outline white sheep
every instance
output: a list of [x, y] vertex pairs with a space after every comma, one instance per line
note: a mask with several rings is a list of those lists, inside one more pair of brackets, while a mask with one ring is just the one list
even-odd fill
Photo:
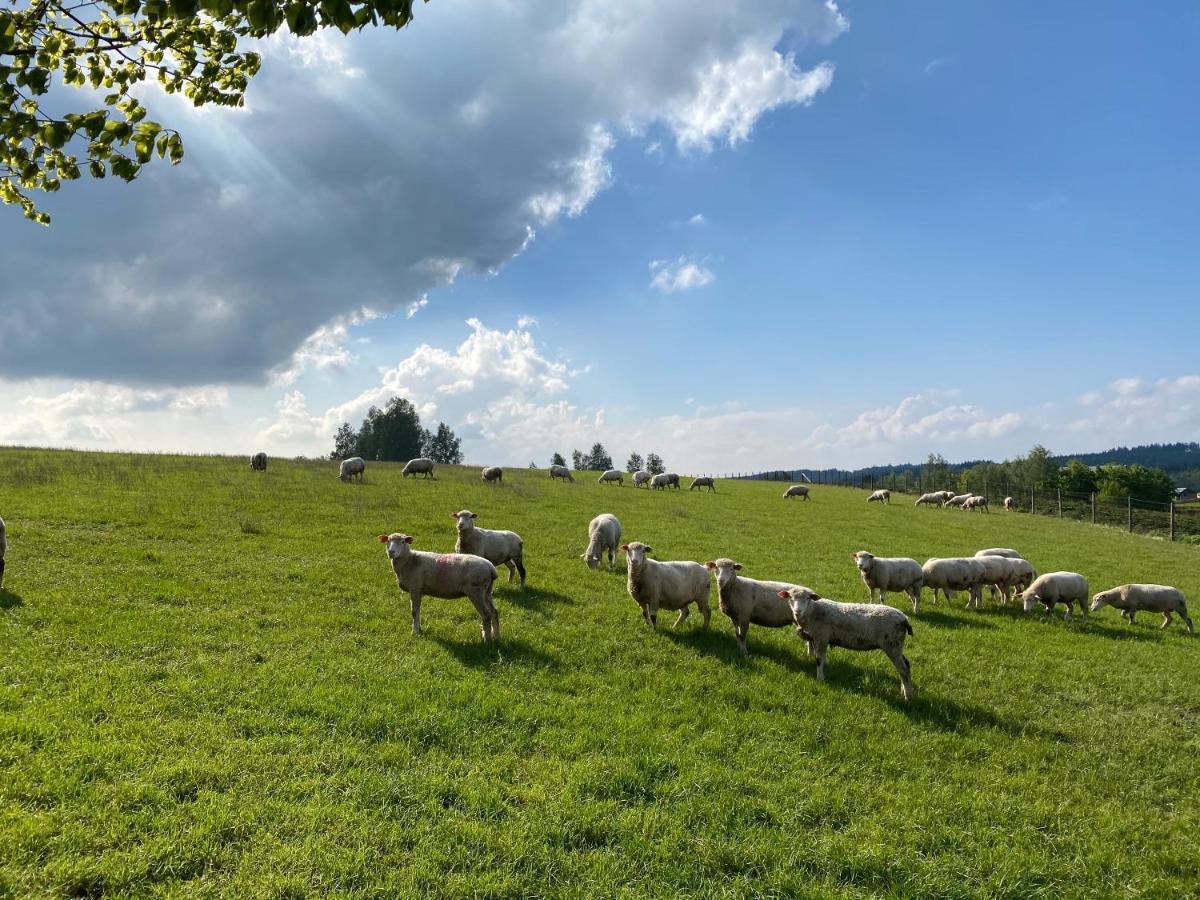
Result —
[[[1008, 585], [1012, 577], [1012, 564], [1018, 561], [1008, 557], [993, 555], [977, 555], [975, 558], [982, 568], [981, 585], [988, 585], [991, 591], [992, 599], [996, 599], [998, 593], [1003, 594], [1004, 602], [1008, 601]], [[981, 592], [968, 602], [968, 608], [973, 606], [978, 608], [981, 597]]]
[[806, 501], [810, 500], [808, 485], [800, 484], [789, 486], [782, 496], [785, 500], [793, 497], [800, 497]]
[[933, 602], [937, 602], [939, 590], [943, 593], [948, 602], [956, 592], [964, 590], [968, 592], [968, 605], [977, 604], [981, 590], [983, 574], [983, 566], [975, 558], [931, 558], [922, 566], [924, 586], [931, 588], [933, 595]]
[[1070, 620], [1074, 603], [1079, 605], [1083, 621], [1087, 620], [1088, 581], [1083, 576], [1072, 572], [1059, 571], [1041, 575], [1020, 595], [1025, 613], [1031, 612], [1040, 601], [1046, 608], [1046, 613], [1050, 614], [1057, 603], [1063, 603], [1066, 607], [1063, 620]]
[[481, 478], [485, 483], [502, 482], [503, 476], [503, 469], [498, 466], [489, 466], [482, 469], [481, 474]]
[[581, 557], [592, 570], [598, 568], [604, 553], [608, 552], [610, 572], [614, 567], [615, 555], [621, 541], [621, 525], [614, 515], [606, 513], [595, 516], [588, 525], [589, 541], [587, 548]]
[[892, 662], [900, 676], [902, 699], [911, 702], [916, 693], [911, 678], [911, 666], [903, 651], [906, 637], [914, 633], [911, 624], [904, 612], [883, 604], [843, 603], [822, 598], [806, 587], [794, 587], [777, 592], [779, 597], [789, 604], [798, 633], [806, 640], [810, 653], [817, 658], [816, 680], [825, 682], [824, 670], [828, 647], [832, 646], [857, 651], [882, 650]]
[[923, 494], [915, 501], [914, 506], [927, 505], [934, 505], [940, 507], [944, 504], [945, 499], [940, 491]]
[[691, 603], [695, 603], [703, 618], [703, 627], [707, 628], [710, 620], [709, 591], [710, 583], [707, 569], [698, 563], [690, 561], [656, 561], [647, 556], [654, 548], [640, 542], [631, 542], [620, 546], [627, 556], [627, 589], [629, 594], [641, 608], [644, 621], [652, 628], [656, 628], [658, 609], [679, 610], [679, 615], [672, 627], [677, 627], [689, 617]]
[[648, 471], [644, 470], [640, 470], [632, 474], [635, 488], [640, 487], [644, 485], [648, 485], [654, 475]]
[[252, 470], [259, 471], [265, 471], [267, 467], [267, 455], [263, 452], [257, 452], [251, 457], [249, 466]]
[[979, 510], [985, 512], [990, 512], [986, 497], [978, 495], [973, 495], [966, 500], [961, 507], [965, 510], [970, 511]]
[[347, 482], [356, 476], [360, 482], [363, 480], [365, 469], [365, 461], [360, 457], [352, 457], [341, 461], [339, 469], [339, 477], [341, 481]]
[[475, 526], [478, 514], [465, 509], [450, 515], [456, 520], [457, 536], [455, 552], [482, 557], [494, 565], [505, 565], [508, 570], [508, 582], [512, 582], [519, 572], [521, 587], [525, 586], [526, 574], [523, 562], [523, 542], [520, 536], [512, 531], [483, 529]]
[[977, 551], [975, 557], [992, 556], [997, 556], [1015, 559], [1023, 559], [1022, 554], [1015, 550], [1010, 548], [988, 548]]
[[403, 477], [413, 476], [414, 477], [418, 474], [423, 474], [426, 479], [434, 477], [434, 460], [424, 457], [420, 457], [408, 461], [403, 468], [401, 473]]
[[907, 593], [913, 605], [915, 613], [919, 607], [919, 602], [924, 580], [922, 565], [910, 558], [881, 558], [863, 550], [853, 554], [863, 582], [868, 588], [871, 601], [875, 602], [877, 589], [879, 593], [878, 603], [886, 603], [886, 595], [890, 591]]
[[968, 494], [953, 495], [944, 501], [944, 505], [952, 507], [962, 507], [969, 498], [974, 495], [968, 493]]
[[885, 489], [881, 489], [873, 492], [867, 499], [867, 503], [875, 502], [879, 502], [886, 505], [890, 504], [890, 490]]
[[944, 504], [956, 495], [956, 492], [948, 490], [945, 490], [938, 492], [940, 495]]
[[1002, 595], [1003, 602], [1007, 604], [1015, 593], [1019, 593], [1028, 587], [1037, 576], [1037, 572], [1029, 562], [1023, 559], [1018, 558], [996, 557], [1003, 560], [1005, 571], [1002, 579], [998, 585]]
[[549, 470], [550, 478], [553, 479], [558, 478], [568, 482], [575, 482], [570, 471], [566, 466], [558, 465], [552, 465]]
[[7, 546], [6, 531], [4, 520], [0, 517], [0, 587], [2, 587], [5, 568], [5, 558]]
[[421, 634], [420, 612], [422, 597], [427, 596], [448, 599], [466, 597], [472, 602], [480, 616], [482, 624], [482, 637], [485, 642], [500, 639], [499, 617], [493, 601], [493, 586], [498, 574], [495, 565], [480, 557], [462, 554], [439, 554], [411, 549], [413, 537], [398, 532], [378, 536], [378, 540], [387, 545], [387, 553], [399, 587], [410, 594], [413, 634]]
[[713, 477], [702, 476], [693, 479], [689, 487], [689, 491], [700, 488], [707, 487], [709, 492], [715, 492], [715, 485]]
[[651, 489], [655, 489], [664, 490], [668, 487], [673, 487], [678, 490], [680, 489], [679, 476], [674, 473], [662, 473], [652, 477], [650, 484]]
[[1132, 624], [1138, 611], [1157, 612], [1163, 615], [1162, 629], [1168, 628], [1173, 613], [1178, 614], [1185, 624], [1189, 633], [1194, 633], [1193, 623], [1187, 612], [1185, 597], [1178, 589], [1166, 585], [1134, 583], [1119, 586], [1096, 594], [1092, 599], [1091, 611], [1096, 612], [1105, 605], [1120, 609], [1122, 617]]
[[789, 605], [778, 596], [780, 592], [797, 586], [788, 583], [750, 579], [739, 575], [742, 565], [727, 557], [704, 563], [706, 567], [714, 572], [718, 589], [719, 607], [733, 622], [740, 656], [748, 657], [748, 629], [751, 624], [776, 628], [793, 624], [793, 616]]
[[615, 483], [623, 487], [623, 474], [620, 470], [610, 469], [603, 472], [597, 480], [598, 483]]
[[1016, 507], [1014, 498], [1010, 496], [1004, 498], [1003, 504], [1005, 511], [1015, 511]]

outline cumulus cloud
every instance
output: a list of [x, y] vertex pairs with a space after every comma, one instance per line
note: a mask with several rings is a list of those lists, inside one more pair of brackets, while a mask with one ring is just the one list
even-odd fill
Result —
[[689, 290], [706, 286], [715, 280], [715, 274], [705, 266], [682, 255], [675, 261], [655, 260], [649, 264], [651, 276], [650, 286], [662, 293], [667, 294]]

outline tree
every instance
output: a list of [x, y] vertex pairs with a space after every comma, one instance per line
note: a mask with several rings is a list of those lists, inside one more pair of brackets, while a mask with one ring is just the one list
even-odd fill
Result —
[[584, 470], [588, 468], [589, 460], [582, 452], [576, 449], [572, 451], [572, 468], [576, 470]]
[[353, 454], [357, 438], [357, 434], [349, 423], [345, 422], [339, 427], [334, 436], [335, 446], [329, 458], [338, 460], [347, 458]]
[[606, 471], [613, 468], [613, 462], [611, 457], [600, 442], [594, 443], [588, 458], [588, 468], [592, 470]]
[[560, 453], [554, 451], [550, 465], [553, 466], [566, 466], [566, 461]]
[[1097, 490], [1097, 481], [1096, 474], [1091, 467], [1074, 458], [1058, 472], [1058, 482], [1061, 489], [1068, 492], [1089, 494]]
[[1040, 444], [1034, 446], [1025, 458], [1017, 461], [1018, 467], [1022, 476], [1021, 480], [1027, 485], [1037, 488], [1042, 488], [1058, 484], [1058, 468], [1052, 460], [1050, 451]]
[[435, 435], [425, 430], [422, 445], [422, 454], [437, 463], [451, 465], [458, 465], [462, 463], [461, 441], [444, 422], [440, 422]]
[[951, 479], [950, 469], [946, 459], [939, 454], [930, 453], [925, 463], [922, 467], [922, 489], [927, 492], [943, 489], [947, 489]]
[[626, 464], [626, 471], [630, 473], [635, 473], [639, 471], [643, 468], [643, 460], [640, 454], [634, 453], [630, 454], [629, 458]]
[[1111, 499], [1123, 499], [1129, 497], [1166, 503], [1174, 496], [1174, 483], [1163, 470], [1134, 464], [1135, 465], [1111, 465], [1101, 466], [1097, 473], [1097, 482], [1100, 494]]
[[[81, 178], [80, 155], [91, 178], [114, 176], [131, 182], [154, 155], [178, 165], [185, 153], [179, 132], [150, 120], [137, 95], [148, 93], [139, 86], [153, 78], [166, 93], [184, 95], [196, 106], [242, 106], [249, 81], [260, 70], [260, 54], [238, 49], [241, 38], [264, 38], [283, 28], [300, 37], [331, 26], [345, 33], [372, 24], [400, 29], [412, 21], [414, 0], [65, 0], [42, 0], [0, 9], [0, 201], [21, 206], [27, 218], [49, 225], [49, 215], [37, 209], [31, 191], [56, 192], [63, 182]], [[56, 83], [105, 95], [99, 108], [60, 113], [62, 90], [48, 112], [41, 103]]]
[[383, 411], [372, 405], [362, 424], [355, 443], [355, 454], [366, 459], [396, 461], [412, 459], [421, 454], [424, 435], [417, 412], [410, 402], [402, 398], [392, 397]]
[[646, 470], [653, 475], [664, 473], [666, 471], [664, 463], [661, 457], [657, 453], [651, 452], [647, 454], [645, 464]]

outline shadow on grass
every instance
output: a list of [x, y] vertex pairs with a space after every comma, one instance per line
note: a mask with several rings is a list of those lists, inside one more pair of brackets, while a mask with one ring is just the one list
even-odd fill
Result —
[[[1159, 643], [1163, 639], [1164, 633], [1160, 631], [1156, 624], [1151, 628], [1142, 629], [1137, 623], [1117, 628], [1111, 628], [1097, 623], [1093, 620], [1089, 620], [1088, 626], [1079, 629], [1084, 636], [1093, 635], [1112, 640], [1128, 640]], [[1185, 628], [1180, 627], [1180, 631], [1186, 632]]]
[[0, 589], [0, 610], [6, 610], [23, 606], [24, 602], [23, 598], [19, 595], [7, 589]]
[[933, 625], [939, 627], [953, 629], [962, 628], [993, 629], [998, 626], [988, 622], [970, 618], [965, 619], [953, 617], [943, 612], [927, 610], [910, 617], [916, 622]]
[[[739, 664], [743, 662], [738, 652], [736, 639], [732, 633], [719, 631], [712, 628], [704, 629], [696, 625], [689, 628], [690, 620], [677, 630], [658, 628], [659, 633], [673, 642], [729, 664]], [[804, 643], [797, 638], [794, 652], [772, 643], [754, 642], [756, 628], [752, 627], [749, 636], [748, 643], [750, 654], [749, 661], [755, 658], [768, 659], [794, 672], [813, 671], [816, 663], [808, 661]]]
[[574, 605], [576, 601], [572, 598], [556, 592], [534, 587], [527, 586], [522, 590], [517, 582], [510, 586], [505, 583], [497, 582], [497, 590], [493, 593], [496, 600], [509, 603], [526, 610], [543, 611], [544, 606], [567, 605]]
[[462, 641], [434, 636], [430, 638], [456, 658], [462, 665], [474, 668], [484, 668], [499, 664], [517, 664], [554, 670], [561, 669], [561, 662], [558, 657], [537, 648], [523, 640], [504, 637], [503, 633], [499, 643], [485, 643], [481, 640]]

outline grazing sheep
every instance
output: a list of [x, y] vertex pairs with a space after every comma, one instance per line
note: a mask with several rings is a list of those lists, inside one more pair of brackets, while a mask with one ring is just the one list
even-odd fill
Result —
[[2, 587], [5, 567], [5, 558], [7, 546], [5, 521], [0, 517], [0, 587]]
[[649, 484], [653, 476], [651, 473], [645, 470], [640, 470], [632, 474], [635, 487], [636, 488]]
[[653, 476], [649, 485], [653, 489], [658, 489], [662, 490], [672, 486], [679, 491], [680, 487], [679, 476], [674, 473], [663, 473]]
[[873, 493], [867, 498], [867, 503], [875, 502], [879, 502], [890, 506], [890, 490], [884, 489], [873, 491]]
[[[1193, 623], [1187, 613], [1185, 597], [1178, 589], [1165, 585], [1133, 583], [1122, 585], [1096, 594], [1092, 600], [1091, 611], [1096, 612], [1106, 605], [1119, 609], [1122, 617], [1132, 624], [1138, 611], [1158, 612], [1163, 615], [1162, 629], [1168, 628], [1173, 613], [1177, 613], [1185, 624], [1189, 633], [1194, 633]], [[2, 537], [0, 537], [0, 555], [2, 555]]]
[[806, 501], [810, 500], [809, 491], [809, 486], [802, 484], [790, 486], [782, 495], [784, 499], [795, 497], [800, 497]]
[[434, 460], [424, 457], [420, 457], [408, 461], [403, 468], [401, 473], [403, 477], [413, 476], [414, 477], [418, 474], [423, 474], [426, 479], [433, 478], [434, 466]]
[[1031, 612], [1040, 601], [1046, 608], [1046, 613], [1050, 614], [1057, 603], [1063, 603], [1066, 607], [1063, 620], [1070, 620], [1074, 603], [1079, 605], [1083, 621], [1087, 620], [1088, 581], [1083, 576], [1076, 573], [1061, 571], [1044, 574], [1037, 578], [1020, 596], [1023, 602], [1023, 608], [1026, 613]]
[[944, 501], [944, 506], [961, 507], [974, 495], [967, 493], [969, 494], [953, 495]]
[[712, 477], [703, 476], [694, 478], [689, 488], [689, 491], [699, 488], [707, 487], [709, 492], [715, 492], [715, 483]]
[[928, 493], [923, 494], [915, 501], [914, 506], [927, 505], [934, 505], [940, 507], [944, 504], [945, 499], [941, 492]]
[[789, 605], [779, 597], [779, 592], [797, 586], [788, 583], [756, 580], [739, 576], [742, 565], [728, 558], [705, 562], [706, 567], [715, 572], [718, 589], [719, 607], [733, 622], [740, 656], [748, 656], [747, 636], [750, 624], [776, 628], [793, 624], [793, 617]]
[[502, 482], [503, 474], [502, 468], [497, 466], [490, 466], [482, 469], [481, 476], [482, 480], [486, 483]]
[[979, 510], [985, 512], [990, 512], [986, 497], [978, 495], [973, 495], [966, 500], [962, 507], [965, 510], [972, 511]]
[[1037, 576], [1037, 572], [1029, 562], [1023, 559], [1003, 557], [1007, 564], [1007, 570], [1003, 580], [999, 586], [1003, 597], [1003, 601], [1006, 605], [1015, 593], [1019, 593], [1029, 586]]
[[691, 603], [695, 603], [703, 618], [703, 627], [707, 628], [710, 620], [709, 594], [710, 583], [707, 568], [693, 561], [656, 561], [647, 556], [654, 548], [639, 542], [631, 542], [619, 548], [627, 554], [627, 589], [629, 594], [641, 608], [644, 620], [652, 628], [656, 628], [658, 609], [679, 610], [679, 615], [672, 627], [677, 627], [689, 617]]
[[810, 653], [817, 659], [816, 680], [825, 681], [824, 670], [828, 646], [857, 651], [882, 650], [893, 663], [901, 678], [901, 693], [904, 700], [911, 702], [915, 695], [915, 688], [911, 680], [911, 666], [903, 651], [906, 637], [913, 634], [911, 623], [903, 612], [887, 605], [875, 604], [843, 603], [821, 598], [809, 589], [800, 586], [779, 591], [779, 597], [788, 603], [799, 634], [806, 640]]
[[975, 557], [992, 556], [996, 556], [1005, 557], [1013, 559], [1023, 559], [1022, 554], [1015, 550], [1010, 548], [988, 548], [977, 551]]
[[365, 469], [365, 461], [360, 457], [351, 457], [341, 461], [339, 472], [340, 481], [347, 482], [356, 476], [360, 482], [363, 480]]
[[251, 457], [249, 465], [250, 468], [255, 471], [265, 471], [267, 467], [267, 455], [263, 452], [257, 452]]
[[915, 614], [918, 608], [924, 577], [921, 565], [911, 558], [879, 558], [864, 550], [853, 554], [862, 579], [869, 590], [869, 595], [872, 602], [876, 600], [875, 591], [879, 592], [878, 603], [885, 603], [888, 591], [905, 592], [912, 602]]
[[615, 555], [620, 543], [621, 533], [621, 525], [614, 515], [605, 513], [596, 516], [589, 524], [589, 542], [587, 548], [581, 557], [591, 569], [597, 569], [604, 553], [608, 552], [610, 572], [614, 567]]
[[616, 483], [623, 487], [623, 474], [620, 470], [610, 469], [602, 473], [597, 480], [598, 483]]
[[454, 552], [461, 554], [470, 554], [484, 558], [494, 565], [504, 564], [508, 569], [508, 582], [512, 582], [519, 572], [521, 587], [525, 586], [526, 574], [523, 562], [523, 542], [520, 536], [511, 531], [491, 530], [474, 527], [477, 514], [465, 509], [451, 515], [457, 522], [457, 539]]
[[1016, 507], [1014, 498], [1010, 496], [1004, 498], [1003, 504], [1005, 511], [1015, 511]]
[[485, 642], [500, 639], [499, 617], [493, 601], [493, 586], [498, 574], [495, 565], [480, 557], [462, 554], [439, 554], [411, 549], [413, 537], [400, 533], [378, 535], [378, 540], [387, 545], [387, 553], [400, 589], [410, 594], [413, 634], [421, 634], [420, 612], [422, 597], [427, 596], [448, 599], [464, 597], [470, 599], [480, 616], [482, 624], [482, 637]]
[[939, 590], [943, 593], [948, 603], [956, 591], [968, 590], [968, 607], [977, 602], [981, 591], [983, 572], [983, 567], [976, 558], [932, 558], [922, 566], [924, 586], [931, 588], [933, 595], [933, 602], [937, 602]]
[[955, 491], [946, 490], [938, 492], [940, 495], [944, 504], [956, 495]]
[[551, 465], [549, 472], [551, 479], [558, 478], [568, 482], [575, 482], [570, 471], [566, 466], [558, 465]]
[[[978, 555], [974, 558], [982, 566], [981, 586], [986, 584], [990, 587], [992, 599], [996, 599], [998, 593], [1002, 593], [1006, 603], [1008, 599], [1008, 591], [1007, 586], [1011, 578], [1012, 564], [1019, 561], [1005, 556], [991, 555]], [[978, 609], [982, 591], [967, 602], [968, 608], [974, 607]]]

